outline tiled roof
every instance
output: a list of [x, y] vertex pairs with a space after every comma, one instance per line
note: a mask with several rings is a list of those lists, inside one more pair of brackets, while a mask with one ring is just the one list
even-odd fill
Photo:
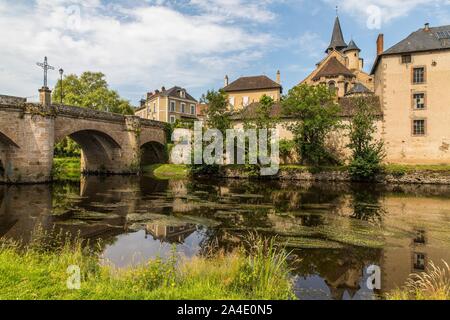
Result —
[[354, 41], [355, 40], [351, 40], [348, 46], [342, 51], [345, 52], [353, 50], [356, 50], [361, 51], [361, 50], [356, 44]]
[[264, 75], [260, 75], [262, 76], [242, 77], [234, 81], [227, 86], [222, 89], [226, 92], [243, 91], [251, 90], [268, 89], [282, 89], [281, 85]]
[[336, 57], [332, 57], [326, 63], [319, 71], [314, 77], [313, 80], [316, 81], [320, 79], [322, 77], [333, 77], [341, 75], [352, 77], [356, 76], [346, 67], [341, 63], [338, 61]]
[[[231, 116], [231, 119], [237, 121], [245, 119], [253, 119], [256, 117], [257, 109], [259, 105], [259, 102], [256, 102], [249, 105], [239, 112], [236, 113]], [[340, 98], [338, 103], [341, 107], [340, 117], [350, 117], [354, 115], [355, 111], [355, 106], [354, 104], [355, 98], [349, 97]], [[383, 113], [380, 102], [379, 97], [374, 95], [363, 98], [368, 100], [369, 103], [373, 104], [374, 108], [374, 114], [377, 116], [382, 116]], [[281, 102], [278, 102], [273, 105], [270, 116], [276, 118], [291, 118], [283, 115], [282, 110], [282, 106]]]

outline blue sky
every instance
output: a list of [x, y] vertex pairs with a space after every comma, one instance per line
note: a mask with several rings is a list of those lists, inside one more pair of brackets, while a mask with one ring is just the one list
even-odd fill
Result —
[[[36, 0], [20, 1], [0, 0], [0, 57], [0, 94], [18, 95], [36, 99], [38, 87], [42, 84], [42, 73], [35, 64], [47, 55], [51, 64], [70, 73], [78, 74], [87, 70], [104, 72], [112, 88], [136, 105], [145, 92], [175, 85], [186, 87], [197, 99], [207, 90], [221, 88], [225, 73], [233, 80], [240, 76], [265, 74], [275, 79], [276, 70], [280, 69], [285, 92], [304, 78], [324, 56], [324, 51], [328, 45], [338, 5], [343, 30], [347, 43], [352, 37], [362, 50], [362, 56], [369, 71], [375, 57], [375, 41], [379, 33], [384, 33], [386, 49], [428, 22], [433, 26], [450, 25], [450, 0], [209, 0], [140, 0], [124, 1], [80, 0]], [[49, 86], [55, 85], [58, 75], [56, 71], [49, 74]]]

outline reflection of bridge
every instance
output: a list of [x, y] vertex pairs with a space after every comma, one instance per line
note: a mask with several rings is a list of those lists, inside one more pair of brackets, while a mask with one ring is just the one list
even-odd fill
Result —
[[0, 95], [0, 182], [21, 183], [45, 182], [50, 180], [53, 160], [54, 145], [69, 136], [82, 147], [82, 171], [87, 172], [121, 174], [138, 172], [141, 160], [150, 163], [165, 161], [164, 145], [166, 141], [165, 125], [159, 122], [146, 120], [133, 116], [126, 116], [82, 108], [60, 105], [28, 103], [26, 99]]

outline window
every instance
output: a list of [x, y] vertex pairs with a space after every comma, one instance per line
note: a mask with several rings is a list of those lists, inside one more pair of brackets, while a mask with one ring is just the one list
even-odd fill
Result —
[[170, 101], [170, 112], [175, 112], [175, 101]]
[[195, 109], [195, 105], [193, 104], [190, 105], [191, 113], [191, 114], [195, 115], [196, 114]]
[[347, 94], [349, 89], [349, 83], [345, 83], [344, 92], [344, 94]]
[[413, 68], [413, 84], [420, 84], [425, 83], [425, 68], [423, 67], [416, 67], [418, 68]]
[[419, 120], [413, 120], [413, 135], [416, 136], [424, 136], [426, 133], [426, 121], [423, 119]]
[[423, 253], [414, 253], [413, 256], [413, 267], [415, 270], [419, 270], [424, 271], [426, 268], [426, 255]]
[[230, 109], [232, 110], [234, 109], [235, 99], [234, 97], [229, 97], [229, 99]]
[[243, 106], [247, 106], [249, 103], [249, 97], [248, 96], [244, 96], [243, 99]]
[[334, 81], [330, 81], [332, 82], [329, 82], [329, 88], [330, 92], [335, 92], [336, 90], [336, 85]]
[[183, 90], [180, 91], [180, 96], [181, 98], [185, 98], [185, 91]]
[[153, 103], [153, 107], [155, 114], [157, 111], [156, 102]]
[[185, 103], [181, 103], [181, 113], [185, 113]]
[[414, 93], [413, 96], [413, 107], [414, 109], [418, 109], [420, 110], [425, 109], [426, 105], [425, 104], [425, 93]]
[[169, 122], [173, 124], [174, 123], [176, 122], [176, 117], [173, 115], [171, 115], [169, 119], [170, 119]]
[[402, 55], [401, 60], [402, 64], [408, 64], [412, 62], [412, 56], [410, 55]]

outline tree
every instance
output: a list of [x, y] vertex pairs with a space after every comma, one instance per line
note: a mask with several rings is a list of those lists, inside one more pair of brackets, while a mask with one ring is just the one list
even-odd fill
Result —
[[352, 104], [355, 112], [348, 127], [349, 131], [349, 136], [350, 142], [348, 146], [352, 151], [352, 159], [349, 167], [349, 171], [352, 177], [357, 180], [371, 180], [382, 170], [382, 161], [385, 157], [383, 141], [375, 139], [373, 135], [377, 132], [375, 109], [374, 100], [367, 97], [358, 97], [353, 99]]
[[294, 119], [286, 126], [293, 134], [297, 149], [301, 157], [302, 164], [308, 164], [318, 166], [323, 164], [338, 163], [338, 159], [326, 148], [326, 141], [328, 134], [339, 127], [340, 123], [339, 113], [340, 109], [339, 105], [335, 102], [335, 93], [324, 85], [314, 86], [304, 84], [295, 87], [289, 91], [288, 95], [282, 100], [282, 111], [284, 115]]
[[[63, 104], [81, 107], [84, 107], [97, 110], [130, 115], [134, 113], [133, 109], [129, 101], [122, 99], [116, 91], [109, 89], [108, 84], [103, 73], [97, 72], [84, 72], [79, 76], [72, 74], [64, 77], [62, 82], [63, 86]], [[52, 98], [54, 102], [60, 102], [61, 98], [61, 80], [58, 80], [57, 84], [53, 92]]]

